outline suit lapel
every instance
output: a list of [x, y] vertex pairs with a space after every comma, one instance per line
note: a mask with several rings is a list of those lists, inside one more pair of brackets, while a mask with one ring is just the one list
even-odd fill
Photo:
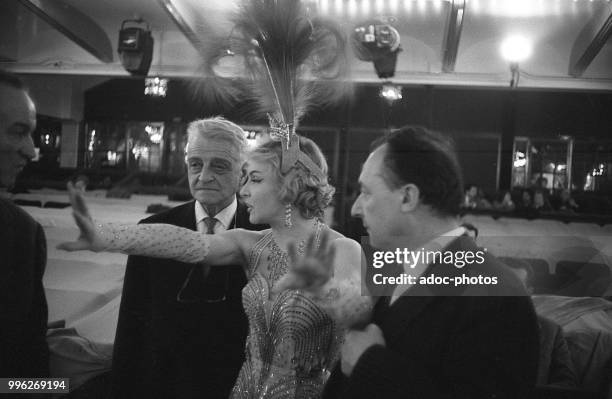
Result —
[[436, 297], [430, 294], [429, 296], [418, 296], [413, 294], [400, 297], [394, 303], [387, 307], [383, 304], [378, 308], [375, 316], [375, 320], [381, 327], [385, 334], [385, 339], [391, 342], [395, 341], [408, 328], [412, 321], [434, 301]]
[[176, 215], [176, 219], [174, 222], [177, 226], [193, 230], [197, 230], [196, 226], [195, 213], [195, 201], [193, 200], [181, 206], [179, 210]]
[[[381, 325], [387, 340], [392, 341], [403, 334], [413, 320], [435, 301], [440, 297], [455, 296], [460, 296], [466, 290], [467, 286], [452, 287], [452, 289], [442, 286], [435, 286], [417, 285], [410, 289], [407, 294], [396, 299], [396, 301], [389, 305], [389, 298], [381, 298], [376, 310], [374, 317], [377, 324]], [[434, 263], [427, 268], [421, 277], [426, 277], [434, 274], [441, 277], [448, 276], [455, 276], [460, 270], [451, 265], [441, 264]], [[476, 251], [477, 247], [473, 240], [467, 236], [463, 235], [454, 240], [446, 247], [441, 251], [462, 251], [469, 250]]]

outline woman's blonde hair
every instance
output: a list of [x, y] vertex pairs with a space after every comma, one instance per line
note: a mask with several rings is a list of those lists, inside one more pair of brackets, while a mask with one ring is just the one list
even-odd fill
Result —
[[281, 174], [281, 163], [282, 151], [281, 142], [275, 141], [268, 141], [255, 148], [249, 154], [249, 158], [270, 163], [273, 167], [276, 173], [280, 187], [279, 194], [280, 200], [287, 204], [292, 204], [299, 210], [301, 215], [306, 218], [322, 218], [324, 209], [331, 203], [335, 189], [328, 181], [328, 166], [324, 156], [320, 149], [312, 140], [299, 136], [299, 142], [300, 150], [310, 158], [323, 172], [322, 176], [316, 173], [312, 173], [299, 163], [285, 174]]

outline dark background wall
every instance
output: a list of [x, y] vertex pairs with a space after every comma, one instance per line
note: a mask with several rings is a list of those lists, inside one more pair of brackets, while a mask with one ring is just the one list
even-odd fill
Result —
[[[304, 131], [315, 130], [316, 139], [330, 159], [330, 165], [337, 184], [344, 185], [355, 182], [361, 165], [367, 156], [371, 142], [387, 129], [408, 124], [424, 125], [452, 136], [455, 140], [467, 182], [473, 182], [488, 190], [494, 190], [499, 179], [503, 187], [509, 180], [513, 136], [526, 136], [536, 138], [555, 138], [563, 134], [584, 139], [612, 139], [612, 93], [585, 93], [565, 91], [539, 91], [421, 86], [404, 86], [402, 99], [390, 105], [379, 96], [380, 85], [360, 84], [355, 87], [354, 96], [341, 104], [312, 112], [302, 123]], [[213, 115], [222, 115], [241, 124], [265, 124], [265, 120], [254, 120], [248, 117], [248, 104], [227, 107], [199, 102], [187, 81], [171, 80], [166, 98], [145, 97], [143, 79], [111, 79], [85, 92], [84, 121], [136, 120], [149, 121], [187, 121]], [[502, 149], [501, 166], [498, 157], [498, 148]]]

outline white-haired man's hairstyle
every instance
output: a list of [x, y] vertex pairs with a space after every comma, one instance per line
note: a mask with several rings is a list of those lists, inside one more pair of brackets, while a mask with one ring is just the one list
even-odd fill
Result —
[[[227, 142], [236, 152], [239, 160], [244, 160], [247, 144], [245, 133], [241, 127], [230, 121], [222, 117], [217, 116], [211, 118], [201, 119], [193, 121], [189, 124], [187, 129], [188, 137], [188, 143], [198, 136], [207, 139]], [[184, 149], [187, 151], [187, 147]]]

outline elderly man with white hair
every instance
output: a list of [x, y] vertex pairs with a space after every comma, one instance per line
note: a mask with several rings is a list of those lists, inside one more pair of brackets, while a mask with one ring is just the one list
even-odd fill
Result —
[[[241, 266], [226, 268], [208, 268], [202, 265], [192, 265], [170, 260], [130, 256], [127, 265], [113, 357], [111, 397], [120, 398], [227, 398], [234, 383], [244, 358], [244, 347], [248, 325], [241, 303], [241, 291], [247, 281]], [[237, 125], [220, 117], [192, 121], [188, 128], [188, 144], [186, 150], [186, 162], [190, 190], [194, 200], [144, 220], [140, 223], [166, 223], [199, 231], [203, 234], [213, 234], [235, 228], [258, 229], [249, 223], [247, 210], [237, 202], [236, 194], [240, 184], [241, 170], [246, 143], [244, 131]]]

